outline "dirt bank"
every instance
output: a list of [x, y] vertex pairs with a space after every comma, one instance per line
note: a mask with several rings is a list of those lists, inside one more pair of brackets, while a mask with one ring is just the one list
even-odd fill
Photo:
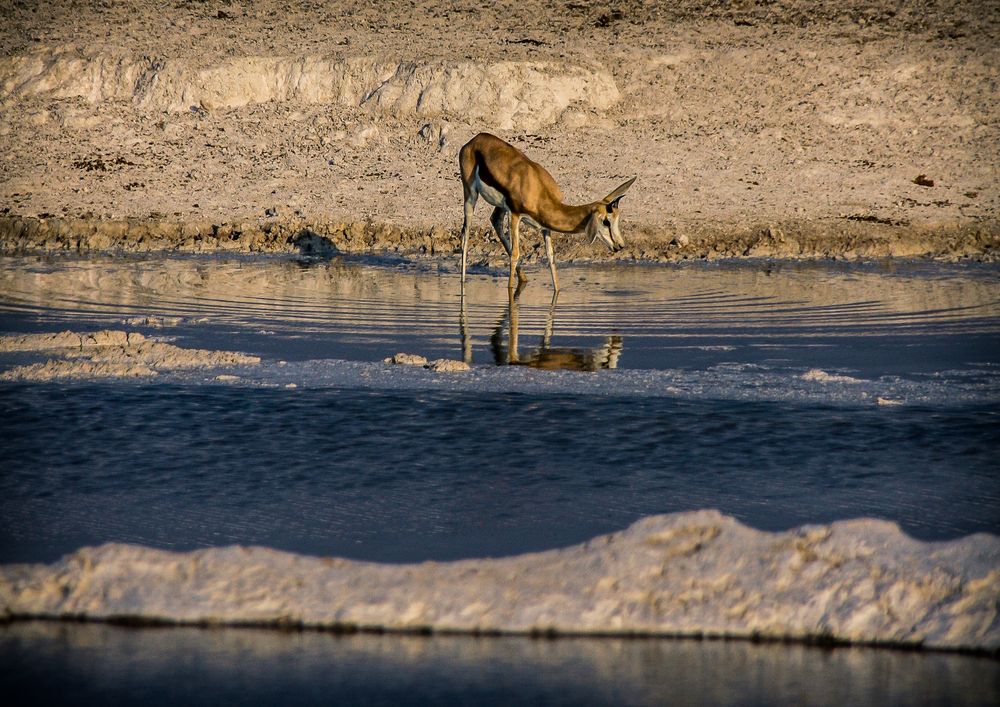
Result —
[[[452, 254], [461, 222], [461, 195], [455, 158], [460, 145], [482, 129], [498, 133], [550, 169], [572, 203], [597, 199], [630, 175], [639, 175], [623, 206], [628, 258], [906, 256], [994, 259], [1000, 237], [1000, 100], [1000, 3], [970, 0], [834, 2], [574, 2], [553, 6], [533, 0], [472, 5], [457, 2], [311, 3], [257, 2], [79, 3], [57, 0], [49, 4], [5, 3], [0, 9], [0, 207], [1, 250], [150, 250], [284, 252], [311, 247]], [[557, 258], [610, 257], [572, 236], [557, 239]], [[498, 244], [484, 245], [487, 209], [480, 205], [479, 259], [495, 257]]]
[[[85, 253], [89, 252], [286, 253], [325, 257], [343, 253], [395, 252], [414, 257], [459, 257], [459, 230], [383, 223], [264, 219], [231, 223], [182, 222], [156, 218], [120, 220], [0, 217], [0, 254], [17, 254], [39, 252]], [[704, 222], [681, 227], [634, 227], [629, 233], [627, 248], [613, 254], [600, 244], [589, 244], [580, 236], [567, 236], [555, 251], [558, 262], [632, 260], [672, 262], [681, 260], [749, 257], [820, 258], [928, 257], [936, 259], [994, 261], [1000, 257], [1000, 222], [946, 223], [904, 227], [850, 218], [745, 224]], [[507, 259], [498, 239], [484, 231], [474, 240], [471, 250], [472, 264], [500, 265]], [[538, 263], [545, 256], [540, 237], [531, 232], [525, 239], [525, 262]]]

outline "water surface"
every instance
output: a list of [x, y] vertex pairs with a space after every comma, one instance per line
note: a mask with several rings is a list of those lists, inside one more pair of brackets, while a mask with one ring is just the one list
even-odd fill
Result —
[[896, 520], [908, 533], [923, 539], [948, 539], [974, 532], [1000, 532], [1000, 487], [995, 480], [1000, 416], [991, 406], [863, 408], [785, 402], [507, 393], [484, 393], [326, 388], [285, 390], [215, 385], [22, 385], [0, 387], [0, 435], [7, 461], [0, 482], [0, 560], [51, 560], [82, 545], [114, 540], [177, 549], [239, 543], [265, 545], [293, 551], [383, 561], [414, 561], [514, 554], [570, 544], [622, 528], [645, 515], [713, 507], [760, 529], [781, 530], [803, 524], [866, 516]]
[[[704, 368], [723, 363], [839, 368], [865, 376], [925, 373], [996, 363], [1000, 342], [1000, 267], [976, 265], [801, 263], [760, 263], [746, 264], [565, 266], [562, 291], [555, 305], [544, 273], [538, 272], [514, 304], [520, 357], [525, 359], [547, 339], [551, 347], [585, 350], [601, 349], [612, 336], [622, 341], [616, 367], [629, 369]], [[462, 358], [465, 343], [475, 363], [495, 363], [498, 332], [504, 361], [508, 352], [512, 313], [504, 278], [482, 273], [472, 275], [463, 307], [457, 277], [448, 264], [350, 259], [305, 261], [282, 258], [187, 258], [95, 259], [0, 258], [0, 328], [9, 332], [86, 326], [122, 328], [124, 319], [151, 316], [180, 318], [180, 324], [157, 330], [187, 345], [230, 348], [288, 360], [333, 359], [373, 362], [400, 350], [436, 357]]]
[[987, 705], [1000, 700], [1000, 663], [990, 658], [857, 648], [826, 649], [792, 645], [686, 640], [478, 638], [437, 636], [351, 635], [247, 629], [133, 628], [88, 624], [23, 623], [0, 627], [0, 686], [7, 704], [88, 704], [197, 705], [281, 703], [395, 705], [423, 704], [670, 705], [858, 705]]

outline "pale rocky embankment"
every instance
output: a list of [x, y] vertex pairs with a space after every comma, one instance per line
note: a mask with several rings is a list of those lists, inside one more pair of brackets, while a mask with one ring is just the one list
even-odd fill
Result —
[[[1000, 100], [1000, 7], [994, 2], [939, 0], [931, 2], [657, 2], [581, 3], [499, 2], [472, 9], [464, 3], [340, 2], [299, 5], [281, 2], [80, 3], [60, 0], [47, 4], [9, 2], [0, 14], [0, 251], [360, 252], [391, 251], [440, 257], [454, 253], [462, 216], [456, 157], [460, 145], [481, 130], [495, 131], [551, 170], [570, 202], [593, 201], [633, 174], [639, 178], [623, 205], [627, 249], [614, 258], [664, 260], [728, 257], [924, 257], [993, 260], [1000, 244]], [[557, 259], [611, 259], [612, 254], [570, 236], [557, 239]], [[502, 255], [498, 242], [486, 236], [487, 206], [479, 206], [474, 259], [493, 263]], [[538, 234], [526, 234], [529, 261], [539, 259]]]
[[44, 353], [55, 357], [43, 362], [13, 367], [0, 373], [0, 381], [43, 381], [78, 378], [139, 378], [156, 376], [160, 372], [180, 370], [225, 368], [258, 364], [261, 358], [236, 352], [181, 348], [168, 343], [150, 340], [138, 332], [104, 330], [90, 333], [63, 332], [0, 337], [0, 353]]
[[407, 565], [388, 565], [296, 555], [258, 547], [216, 548], [180, 553], [116, 544], [80, 550], [51, 565], [11, 565], [0, 567], [0, 615], [9, 618], [35, 617], [166, 623], [296, 626], [333, 629], [488, 633], [654, 635], [723, 637], [865, 643], [996, 652], [1000, 647], [1000, 538], [981, 534], [950, 542], [924, 543], [905, 536], [894, 523], [872, 520], [852, 520], [776, 533], [759, 532], [713, 510], [648, 517], [621, 532], [597, 538], [578, 546], [507, 558]]

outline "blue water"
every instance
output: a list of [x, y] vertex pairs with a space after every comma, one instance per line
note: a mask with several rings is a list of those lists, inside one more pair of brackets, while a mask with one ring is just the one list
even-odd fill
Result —
[[310, 390], [168, 384], [102, 384], [0, 386], [0, 432], [6, 463], [0, 482], [0, 560], [51, 560], [80, 546], [114, 540], [178, 549], [238, 543], [266, 545], [294, 551], [384, 561], [408, 561], [511, 554], [569, 544], [622, 528], [644, 515], [714, 507], [758, 528], [774, 530], [865, 515], [893, 520], [917, 538], [944, 539], [982, 531], [1000, 533], [1000, 488], [995, 454], [1000, 443], [1000, 413], [992, 406], [865, 408], [782, 402], [505, 393], [496, 394], [321, 388]]

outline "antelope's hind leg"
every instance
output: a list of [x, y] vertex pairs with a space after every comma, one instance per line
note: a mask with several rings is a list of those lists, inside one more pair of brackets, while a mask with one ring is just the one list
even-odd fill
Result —
[[511, 250], [510, 242], [505, 232], [505, 224], [504, 219], [507, 213], [506, 209], [499, 207], [495, 207], [491, 215], [490, 220], [492, 226], [509, 257]]
[[466, 279], [468, 242], [472, 218], [478, 197], [477, 193], [473, 191], [466, 196], [464, 204], [464, 218], [461, 243], [461, 286], [463, 294]]

